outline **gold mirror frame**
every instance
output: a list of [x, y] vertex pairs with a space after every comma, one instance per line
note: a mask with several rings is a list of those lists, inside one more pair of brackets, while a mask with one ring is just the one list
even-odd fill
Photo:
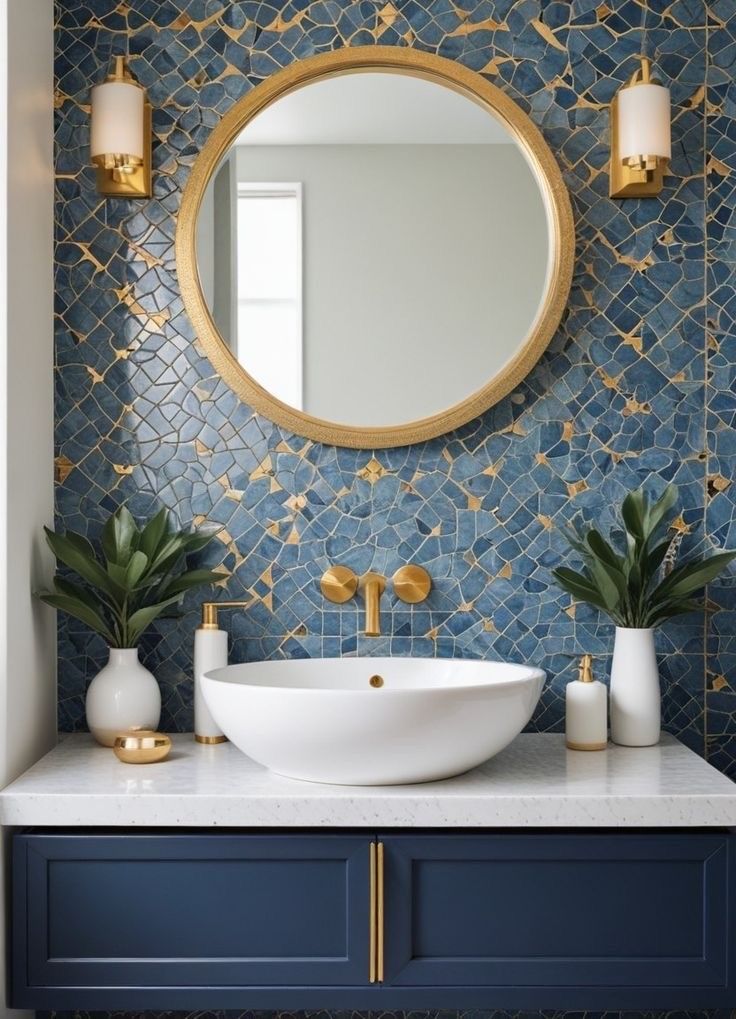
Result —
[[[338, 50], [296, 62], [257, 85], [232, 107], [213, 131], [195, 161], [182, 198], [176, 235], [176, 257], [181, 293], [187, 313], [213, 367], [241, 399], [261, 415], [296, 434], [330, 445], [365, 449], [403, 446], [431, 439], [455, 429], [477, 417], [506, 396], [527, 376], [547, 347], [562, 318], [570, 288], [574, 261], [574, 224], [568, 192], [555, 159], [536, 125], [509, 97], [478, 74], [450, 60], [410, 48], [367, 46]], [[551, 228], [552, 249], [545, 302], [519, 351], [486, 385], [449, 409], [410, 423], [377, 428], [353, 427], [315, 417], [279, 401], [244, 370], [220, 335], [204, 299], [197, 266], [196, 237], [198, 215], [205, 191], [221, 159], [247, 124], [273, 102], [305, 84], [328, 77], [369, 70], [420, 76], [450, 88], [486, 108], [503, 123], [523, 150], [541, 189]]]

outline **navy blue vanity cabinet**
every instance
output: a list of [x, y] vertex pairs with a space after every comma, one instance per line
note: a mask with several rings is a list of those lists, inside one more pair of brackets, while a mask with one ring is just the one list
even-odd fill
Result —
[[356, 985], [366, 981], [369, 933], [369, 838], [330, 835], [172, 834], [77, 835], [33, 834], [14, 837], [13, 997], [39, 1008], [95, 1001], [99, 1006], [145, 1008], [148, 1002], [162, 1000], [160, 988], [172, 988], [164, 998], [185, 1005], [192, 987], [223, 988], [219, 998], [235, 1001], [226, 991], [250, 986], [297, 987]]
[[729, 992], [733, 946], [729, 917], [729, 874], [733, 867], [731, 839], [721, 833], [614, 833], [528, 834], [462, 835], [378, 835], [384, 845], [386, 929], [385, 981], [395, 988], [446, 987], [488, 989], [488, 1005], [519, 1008], [571, 1008], [704, 1007], [707, 1002], [736, 1006], [736, 995]]
[[615, 1010], [730, 1008], [736, 1006], [734, 971], [734, 834], [723, 831], [443, 831], [229, 833], [225, 832], [164, 833], [28, 832], [14, 836], [11, 1004], [40, 1010], [253, 1009], [409, 1009], [461, 1008]]

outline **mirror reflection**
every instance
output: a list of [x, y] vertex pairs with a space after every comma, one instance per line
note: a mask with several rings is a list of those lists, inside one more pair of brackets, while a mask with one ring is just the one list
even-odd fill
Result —
[[197, 255], [201, 287], [212, 318], [239, 364], [266, 390], [286, 404], [321, 419], [358, 427], [399, 425], [442, 412], [482, 388], [520, 349], [534, 324], [547, 292], [550, 232], [543, 193], [524, 152], [507, 126], [476, 101], [432, 80], [403, 74], [363, 70], [314, 81], [280, 98], [251, 120], [221, 161], [206, 190], [197, 225]]

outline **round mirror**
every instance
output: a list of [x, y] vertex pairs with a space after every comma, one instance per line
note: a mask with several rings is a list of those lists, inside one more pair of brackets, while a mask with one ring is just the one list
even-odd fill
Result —
[[557, 165], [535, 126], [516, 105], [478, 75], [444, 59], [411, 50], [365, 47], [336, 52], [298, 63], [258, 86], [233, 108], [214, 131], [195, 164], [184, 195], [177, 238], [177, 257], [185, 305], [210, 358], [228, 383], [258, 411], [299, 434], [327, 442], [358, 447], [399, 445], [435, 436], [473, 418], [509, 392], [535, 364], [559, 322], [570, 285], [574, 236], [569, 202]]

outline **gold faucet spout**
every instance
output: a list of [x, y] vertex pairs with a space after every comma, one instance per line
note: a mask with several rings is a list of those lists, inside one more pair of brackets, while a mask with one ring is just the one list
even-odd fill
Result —
[[380, 613], [380, 602], [381, 596], [385, 589], [386, 583], [384, 576], [373, 573], [367, 573], [360, 579], [360, 586], [365, 602], [365, 628], [364, 632], [366, 636], [381, 636]]

